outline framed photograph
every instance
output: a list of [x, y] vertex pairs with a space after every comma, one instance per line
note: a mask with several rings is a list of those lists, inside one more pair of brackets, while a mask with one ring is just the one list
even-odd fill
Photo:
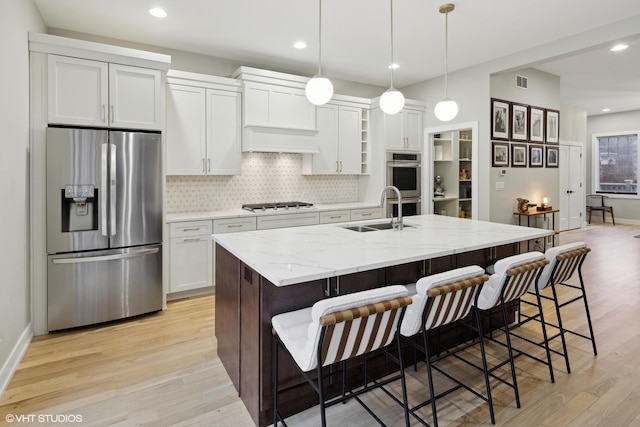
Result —
[[518, 141], [528, 141], [528, 106], [516, 103], [511, 103], [511, 140]]
[[509, 144], [500, 142], [492, 142], [492, 167], [509, 167]]
[[559, 111], [547, 109], [545, 110], [546, 132], [546, 143], [551, 144], [559, 144]]
[[543, 146], [537, 145], [529, 145], [529, 167], [543, 167], [544, 163], [544, 153]]
[[510, 106], [509, 102], [492, 98], [491, 101], [491, 139], [500, 140], [509, 140], [510, 124], [509, 116], [510, 112]]
[[555, 147], [546, 147], [546, 167], [549, 168], [557, 168], [559, 163], [559, 149]]
[[529, 141], [536, 143], [544, 143], [545, 117], [545, 113], [544, 109], [536, 107], [531, 106], [529, 109]]
[[527, 145], [523, 144], [517, 144], [511, 143], [511, 167], [527, 167]]

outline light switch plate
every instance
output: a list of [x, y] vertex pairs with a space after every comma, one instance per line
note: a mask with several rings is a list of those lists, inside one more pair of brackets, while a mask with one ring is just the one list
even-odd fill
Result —
[[495, 191], [504, 191], [504, 182], [496, 182], [495, 185]]

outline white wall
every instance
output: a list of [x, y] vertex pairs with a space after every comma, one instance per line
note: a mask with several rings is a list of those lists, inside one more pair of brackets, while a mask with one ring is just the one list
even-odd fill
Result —
[[[587, 172], [586, 187], [586, 194], [594, 192], [592, 170], [592, 164], [593, 160], [591, 139], [593, 134], [612, 132], [631, 131], [640, 132], [640, 110], [611, 114], [606, 114], [588, 117], [587, 122], [586, 167]], [[640, 200], [637, 199], [623, 198], [612, 195], [607, 200], [607, 204], [613, 206], [616, 220], [620, 222], [627, 222], [636, 223], [640, 222]]]
[[0, 69], [0, 112], [2, 123], [0, 166], [0, 217], [3, 227], [0, 243], [0, 395], [4, 389], [30, 338], [30, 315], [29, 252], [29, 67], [28, 31], [44, 31], [44, 25], [38, 12], [31, 0], [3, 0], [0, 4], [0, 55], [3, 59]]

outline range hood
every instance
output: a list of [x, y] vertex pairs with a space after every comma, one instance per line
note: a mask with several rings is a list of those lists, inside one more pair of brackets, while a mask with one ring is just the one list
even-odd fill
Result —
[[245, 125], [242, 151], [247, 152], [269, 152], [310, 154], [319, 152], [318, 141], [318, 130], [259, 125]]

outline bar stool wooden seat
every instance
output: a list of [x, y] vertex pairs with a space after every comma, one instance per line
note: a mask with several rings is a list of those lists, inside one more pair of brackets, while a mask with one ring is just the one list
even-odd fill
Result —
[[[472, 327], [477, 334], [479, 340], [482, 363], [484, 367], [486, 395], [482, 395], [473, 388], [465, 384], [451, 372], [447, 372], [436, 363], [453, 354], [455, 349], [448, 349], [441, 354], [433, 355], [430, 348], [434, 344], [429, 342], [428, 332], [464, 319], [474, 307], [483, 284], [489, 277], [480, 266], [470, 266], [421, 278], [416, 284], [408, 285], [407, 288], [413, 296], [413, 303], [408, 309], [400, 329], [405, 342], [424, 354], [424, 360], [427, 366], [427, 375], [429, 391], [429, 398], [420, 403], [409, 408], [410, 413], [424, 425], [429, 425], [414, 412], [430, 403], [432, 412], [433, 426], [438, 427], [436, 400], [460, 388], [464, 388], [488, 403], [491, 421], [495, 423], [494, 411], [482, 338], [482, 330], [477, 316], [478, 323]], [[453, 387], [437, 394], [434, 389], [433, 370], [437, 371], [455, 383]]]
[[[385, 425], [361, 400], [358, 396], [363, 393], [400, 379], [401, 383], [405, 422], [409, 427], [409, 417], [406, 402], [406, 387], [398, 329], [405, 313], [405, 308], [412, 303], [405, 286], [395, 285], [325, 299], [318, 302], [311, 307], [277, 315], [272, 318], [272, 324], [274, 339], [273, 351], [274, 417], [274, 427], [280, 422], [286, 427], [286, 423], [278, 411], [278, 394], [299, 386], [294, 386], [280, 390], [278, 382], [278, 354], [280, 348], [291, 357], [300, 372], [318, 395], [320, 405], [321, 425], [326, 426], [326, 408], [352, 398], [359, 402], [380, 425]], [[376, 381], [366, 378], [363, 386], [358, 385], [357, 389], [351, 389], [345, 382], [346, 360], [371, 353], [376, 350], [382, 350], [387, 357], [399, 365], [399, 374]], [[336, 397], [325, 396], [325, 386], [323, 368], [338, 362], [342, 362], [342, 393]], [[397, 353], [393, 354], [385, 349], [396, 339]], [[315, 369], [317, 376], [312, 375]]]
[[[516, 337], [526, 342], [536, 344], [538, 343], [512, 331], [509, 325], [506, 306], [509, 302], [517, 300], [525, 294], [530, 288], [537, 289], [535, 284], [541, 274], [543, 269], [549, 262], [541, 252], [535, 251], [508, 257], [498, 261], [488, 270], [493, 272], [478, 297], [477, 306], [481, 313], [488, 316], [492, 326], [495, 315], [491, 312], [494, 307], [500, 307], [502, 326], [496, 327], [505, 333], [505, 342], [494, 337], [492, 333], [484, 337], [507, 348], [508, 356], [506, 360], [489, 369], [491, 377], [513, 388], [517, 407], [520, 408], [520, 402], [514, 361], [517, 356], [524, 355], [548, 366], [551, 383], [555, 382], [541, 301], [539, 294], [536, 289], [536, 303], [541, 321], [541, 326], [546, 356], [545, 360], [512, 345], [512, 337]], [[497, 369], [507, 364], [510, 364], [511, 382], [492, 373]]]
[[[587, 255], [592, 250], [583, 242], [575, 242], [547, 249], [545, 256], [550, 262], [544, 268], [537, 284], [538, 291], [551, 288], [551, 295], [540, 293], [542, 299], [553, 301], [557, 323], [550, 322], [548, 315], [545, 325], [554, 328], [559, 332], [547, 337], [549, 341], [559, 337], [562, 345], [561, 351], [550, 348], [553, 353], [563, 356], [566, 364], [567, 373], [571, 372], [565, 337], [565, 332], [581, 337], [590, 341], [593, 349], [593, 354], [597, 356], [597, 351], [593, 327], [590, 314], [582, 272], [582, 266]], [[560, 309], [581, 299], [585, 309], [586, 323], [589, 331], [588, 335], [578, 331], [567, 329], [563, 324]], [[529, 321], [534, 320], [540, 322], [541, 318], [538, 314], [528, 315], [519, 310], [519, 323], [524, 324]], [[558, 294], [558, 287], [564, 287], [574, 291], [567, 291], [561, 303]], [[577, 271], [578, 275], [578, 284], [568, 283]], [[529, 300], [522, 298], [520, 303], [529, 305], [534, 304]], [[532, 286], [529, 290], [529, 294], [535, 294], [536, 289]]]

